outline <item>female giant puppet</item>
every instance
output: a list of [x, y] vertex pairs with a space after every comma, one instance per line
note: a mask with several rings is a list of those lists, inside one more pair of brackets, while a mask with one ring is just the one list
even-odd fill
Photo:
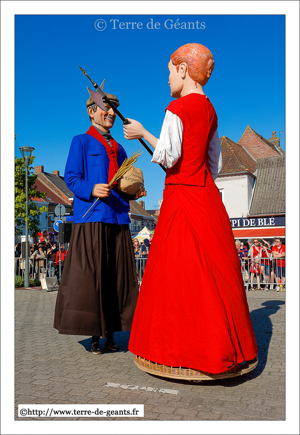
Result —
[[170, 72], [169, 81], [173, 101], [168, 105], [159, 141], [139, 123], [134, 121], [124, 127], [125, 139], [145, 138], [155, 149], [152, 161], [167, 166], [163, 203], [147, 263], [132, 327], [129, 349], [135, 356], [135, 363], [145, 371], [171, 377], [189, 375], [209, 378], [234, 376], [253, 369], [257, 364], [257, 347], [252, 326], [237, 253], [229, 219], [214, 181], [218, 172], [218, 151], [220, 147], [217, 130], [217, 115], [208, 97], [204, 94], [203, 89], [213, 70], [214, 62], [211, 52], [201, 44], [188, 44], [181, 47], [172, 54], [168, 67]]

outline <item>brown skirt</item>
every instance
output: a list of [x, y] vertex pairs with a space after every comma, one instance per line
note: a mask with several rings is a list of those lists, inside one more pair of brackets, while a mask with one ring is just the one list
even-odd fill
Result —
[[57, 296], [54, 320], [54, 326], [61, 334], [78, 335], [90, 335], [106, 337], [107, 331], [127, 331], [131, 329], [132, 322], [138, 295], [138, 285], [131, 237], [128, 225], [119, 225], [96, 222], [91, 223], [75, 224], [72, 232], [69, 249], [65, 262]]

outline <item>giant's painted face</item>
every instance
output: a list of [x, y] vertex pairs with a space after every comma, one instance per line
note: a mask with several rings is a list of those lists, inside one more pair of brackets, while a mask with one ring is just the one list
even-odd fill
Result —
[[92, 112], [90, 115], [93, 119], [93, 123], [100, 129], [106, 132], [107, 132], [113, 127], [116, 117], [116, 115], [113, 109], [108, 105], [104, 103], [104, 107], [108, 110], [104, 111], [98, 107], [96, 112]]

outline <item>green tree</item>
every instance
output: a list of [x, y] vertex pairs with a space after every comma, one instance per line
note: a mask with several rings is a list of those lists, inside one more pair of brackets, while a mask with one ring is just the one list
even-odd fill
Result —
[[[22, 234], [22, 228], [25, 227], [26, 215], [26, 201], [25, 178], [26, 175], [25, 170], [25, 165], [23, 159], [15, 157], [15, 231], [17, 235]], [[37, 192], [35, 182], [38, 176], [33, 173], [33, 166], [31, 166], [35, 158], [36, 157], [32, 156], [28, 167], [28, 231], [30, 235], [33, 235], [40, 230], [39, 225], [39, 218], [40, 214], [47, 211], [48, 207], [44, 206], [40, 207], [30, 200], [33, 198], [46, 198], [46, 193]]]

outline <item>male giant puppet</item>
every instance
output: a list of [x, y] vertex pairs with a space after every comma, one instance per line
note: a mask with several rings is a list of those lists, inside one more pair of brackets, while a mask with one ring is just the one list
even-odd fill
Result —
[[237, 253], [229, 219], [214, 181], [218, 173], [218, 156], [220, 147], [217, 130], [217, 115], [208, 97], [204, 94], [203, 87], [210, 77], [214, 66], [212, 54], [207, 48], [199, 44], [188, 44], [174, 51], [169, 62], [169, 83], [173, 100], [167, 108], [159, 141], [139, 123], [133, 120], [124, 127], [125, 137], [129, 139], [144, 138], [154, 147], [153, 162], [167, 165], [164, 195], [159, 217], [147, 263], [132, 327], [129, 350], [136, 355], [136, 364], [143, 369], [156, 366], [153, 362], [162, 366], [188, 368], [212, 374], [217, 374], [236, 369], [241, 362], [255, 360], [258, 352], [251, 321]]
[[[86, 104], [89, 117], [93, 125], [86, 133], [73, 137], [65, 170], [65, 182], [74, 194], [74, 227], [58, 293], [55, 311], [54, 326], [61, 334], [88, 335], [92, 337], [92, 353], [97, 354], [103, 353], [99, 346], [99, 336], [106, 338], [105, 348], [116, 352], [119, 348], [114, 342], [113, 331], [130, 330], [138, 294], [138, 288], [133, 251], [129, 227], [129, 200], [134, 198], [120, 192], [113, 184], [112, 189], [108, 184], [126, 157], [125, 149], [112, 138], [110, 131], [117, 115], [104, 101], [105, 111], [96, 105], [91, 96]], [[120, 105], [118, 99], [113, 94], [106, 94], [116, 106]], [[136, 195], [135, 199], [147, 194], [142, 188]], [[87, 214], [95, 198], [100, 198]]]

